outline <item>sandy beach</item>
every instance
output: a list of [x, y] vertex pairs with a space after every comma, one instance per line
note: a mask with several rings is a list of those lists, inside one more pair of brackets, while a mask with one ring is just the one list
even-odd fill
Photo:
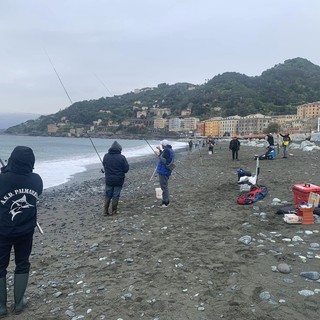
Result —
[[[265, 319], [298, 320], [319, 318], [320, 281], [304, 278], [299, 273], [308, 271], [320, 272], [320, 224], [304, 225], [292, 225], [284, 223], [282, 215], [275, 214], [279, 207], [271, 205], [274, 198], [293, 203], [292, 185], [310, 183], [320, 186], [319, 164], [320, 152], [304, 152], [300, 150], [291, 150], [289, 159], [281, 159], [260, 161], [260, 173], [258, 183], [269, 187], [269, 194], [262, 200], [253, 205], [241, 206], [236, 203], [239, 192], [236, 169], [241, 168], [255, 172], [254, 155], [264, 153], [261, 148], [241, 146], [239, 161], [232, 161], [227, 143], [217, 143], [213, 155], [209, 155], [206, 148], [196, 150], [189, 154], [184, 151], [177, 154], [175, 171], [169, 182], [171, 201], [169, 208], [159, 208], [160, 200], [156, 199], [155, 189], [159, 184], [156, 176], [150, 181], [158, 159], [151, 157], [131, 163], [119, 206], [120, 213], [113, 217], [103, 217], [104, 179], [98, 168], [93, 168], [62, 187], [46, 190], [40, 200], [38, 213], [40, 222], [45, 234], [35, 233], [29, 284], [27, 288], [28, 308], [20, 315], [10, 315], [5, 319], [31, 319], [40, 320], [87, 319], [126, 320], [133, 319], [164, 320]], [[12, 274], [14, 265], [12, 260], [9, 270], [9, 305], [13, 299]], [[249, 236], [252, 240], [247, 244], [238, 240], [244, 236]], [[288, 270], [279, 271], [278, 265], [286, 265]]]

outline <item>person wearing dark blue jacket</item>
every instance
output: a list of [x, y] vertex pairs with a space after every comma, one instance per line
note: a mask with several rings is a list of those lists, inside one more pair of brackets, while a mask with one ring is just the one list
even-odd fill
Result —
[[7, 165], [1, 168], [0, 181], [0, 317], [7, 314], [7, 301], [6, 278], [7, 270], [10, 260], [11, 249], [13, 246], [15, 257], [14, 286], [14, 313], [20, 313], [24, 308], [26, 303], [24, 296], [28, 281], [30, 266], [29, 259], [32, 249], [33, 236], [37, 221], [37, 204], [38, 198], [43, 190], [43, 183], [41, 177], [33, 171], [35, 161], [35, 157], [31, 148], [23, 146], [17, 146], [12, 152], [8, 160]]
[[166, 207], [168, 206], [170, 201], [169, 192], [168, 182], [171, 175], [171, 171], [167, 166], [174, 161], [174, 152], [172, 148], [172, 147], [167, 140], [162, 140], [160, 143], [162, 147], [162, 150], [159, 155], [159, 161], [157, 167], [157, 174], [158, 172], [160, 186], [162, 190], [162, 202], [161, 207]]
[[[129, 165], [127, 161], [125, 156], [121, 154], [122, 148], [120, 144], [115, 140], [107, 152], [104, 156], [103, 161], [104, 170], [105, 174], [105, 182], [106, 186], [105, 195], [104, 211], [104, 215], [115, 215], [117, 212], [118, 203], [120, 198], [120, 194], [124, 183], [125, 178], [125, 174], [129, 171]], [[112, 201], [112, 210], [113, 211], [109, 212], [109, 206]]]

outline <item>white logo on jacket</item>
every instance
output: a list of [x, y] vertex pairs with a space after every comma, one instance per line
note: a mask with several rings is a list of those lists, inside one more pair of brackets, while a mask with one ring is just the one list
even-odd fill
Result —
[[35, 206], [30, 204], [29, 204], [26, 199], [26, 195], [24, 195], [19, 199], [17, 200], [12, 202], [12, 204], [10, 208], [10, 212], [8, 213], [12, 214], [12, 219], [10, 220], [14, 221], [13, 220], [17, 214], [22, 212], [21, 208], [22, 209], [28, 208], [33, 207]]

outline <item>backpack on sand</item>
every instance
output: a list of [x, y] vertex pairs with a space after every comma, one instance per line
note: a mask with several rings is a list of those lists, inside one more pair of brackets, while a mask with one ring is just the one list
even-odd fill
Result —
[[260, 200], [266, 196], [268, 192], [268, 188], [264, 186], [253, 186], [250, 192], [239, 196], [237, 200], [237, 203], [243, 205], [248, 205]]

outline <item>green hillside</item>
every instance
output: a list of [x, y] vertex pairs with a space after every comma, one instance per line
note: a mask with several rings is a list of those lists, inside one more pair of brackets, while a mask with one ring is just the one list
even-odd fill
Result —
[[[120, 124], [122, 120], [135, 117], [134, 104], [139, 101], [138, 107], [151, 107], [155, 104], [161, 108], [171, 108], [171, 116], [180, 116], [181, 110], [191, 107], [192, 111], [191, 116], [198, 117], [202, 120], [217, 116], [223, 116], [238, 115], [243, 116], [254, 113], [261, 113], [267, 115], [296, 114], [296, 106], [309, 102], [320, 101], [320, 67], [303, 58], [296, 58], [288, 60], [265, 71], [260, 76], [250, 77], [240, 73], [228, 72], [218, 75], [201, 85], [195, 85], [188, 83], [178, 83], [171, 85], [163, 83], [150, 90], [146, 88], [139, 93], [128, 93], [118, 96], [102, 98], [95, 100], [77, 102], [63, 110], [51, 115], [41, 117], [7, 129], [7, 133], [17, 133], [29, 134], [46, 133], [48, 124], [61, 122], [61, 118], [66, 117], [73, 126], [90, 126], [96, 119], [108, 120]], [[102, 110], [112, 113], [98, 112]]]

